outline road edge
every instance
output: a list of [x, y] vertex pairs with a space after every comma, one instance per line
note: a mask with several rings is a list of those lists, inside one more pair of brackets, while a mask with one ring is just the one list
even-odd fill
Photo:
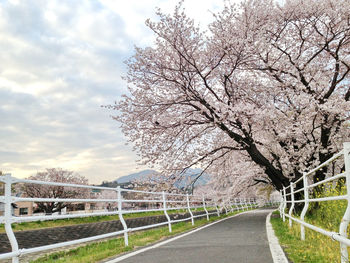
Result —
[[273, 263], [287, 263], [289, 262], [283, 250], [280, 245], [277, 237], [276, 236], [271, 223], [270, 224], [270, 220], [272, 212], [271, 212], [267, 215], [266, 220], [266, 229], [268, 241], [271, 253], [273, 259]]

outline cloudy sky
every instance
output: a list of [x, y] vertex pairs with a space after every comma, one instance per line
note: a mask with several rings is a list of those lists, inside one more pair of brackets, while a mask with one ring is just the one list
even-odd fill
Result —
[[[125, 145], [126, 140], [119, 129], [119, 124], [111, 119], [112, 112], [100, 106], [112, 104], [127, 92], [126, 84], [121, 77], [125, 74], [126, 69], [123, 62], [133, 54], [134, 45], [143, 47], [152, 44], [153, 35], [143, 22], [148, 18], [155, 18], [155, 7], [159, 7], [166, 12], [171, 12], [178, 1], [172, 0], [103, 0], [75, 1], [65, 0], [6, 1], [0, 0], [0, 162], [0, 170], [18, 177], [27, 177], [47, 168], [58, 167], [75, 171], [87, 177], [91, 183], [99, 183], [105, 180], [112, 180], [124, 175], [144, 169], [136, 164], [136, 155], [132, 152], [131, 147]], [[222, 8], [223, 0], [186, 0], [185, 5], [187, 13], [203, 25], [211, 21], [210, 10], [215, 12]]]

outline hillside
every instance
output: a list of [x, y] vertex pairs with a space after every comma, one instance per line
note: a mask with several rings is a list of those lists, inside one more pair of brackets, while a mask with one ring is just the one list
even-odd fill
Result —
[[149, 170], [143, 170], [139, 172], [130, 174], [125, 176], [123, 176], [115, 180], [118, 184], [122, 184], [131, 182], [137, 180], [141, 180], [151, 174], [155, 174], [158, 173], [157, 171], [148, 169]]
[[[143, 170], [139, 172], [120, 177], [114, 181], [115, 183], [122, 184], [128, 183], [134, 181], [141, 181], [149, 175], [151, 174], [155, 174], [159, 173], [157, 171], [148, 169], [149, 170]], [[175, 184], [175, 186], [179, 188], [183, 188], [185, 187], [192, 182], [192, 181], [202, 170], [198, 168], [189, 168], [185, 173], [180, 180], [178, 180]], [[204, 185], [208, 183], [210, 179], [210, 175], [206, 173], [204, 173], [201, 177], [195, 184], [195, 186], [197, 186]]]

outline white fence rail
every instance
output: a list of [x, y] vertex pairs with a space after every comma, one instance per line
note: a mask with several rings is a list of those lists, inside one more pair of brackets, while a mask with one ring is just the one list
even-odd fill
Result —
[[[347, 247], [350, 246], [350, 239], [348, 239], [347, 232], [348, 225], [350, 221], [350, 159], [349, 155], [350, 151], [350, 142], [343, 143], [343, 150], [336, 154], [331, 158], [310, 171], [302, 174], [304, 175], [293, 183], [292, 181], [288, 187], [284, 187], [282, 191], [281, 190], [282, 202], [279, 208], [281, 216], [285, 222], [285, 217], [289, 217], [289, 226], [292, 226], [292, 221], [299, 223], [301, 228], [301, 240], [305, 240], [305, 227], [311, 229], [329, 237], [336, 241], [340, 242], [341, 263], [349, 263], [349, 257]], [[335, 201], [333, 200], [347, 200], [347, 207], [339, 226], [339, 233], [328, 231], [317, 226], [305, 222], [305, 216], [311, 202]], [[347, 194], [345, 195], [326, 197], [318, 198], [310, 198], [309, 193], [314, 187], [340, 179], [345, 177]], [[308, 181], [308, 177], [324, 167], [329, 165], [342, 156], [344, 159], [344, 163], [345, 171], [341, 173], [321, 181], [311, 184]], [[293, 211], [296, 203], [304, 203], [303, 209], [299, 218], [293, 217]], [[303, 192], [304, 199], [296, 199], [295, 193]], [[303, 184], [303, 188], [296, 189], [295, 186], [302, 180]], [[291, 204], [287, 213], [286, 212], [287, 204]]]
[[[11, 258], [13, 263], [19, 262], [19, 256], [81, 243], [120, 235], [124, 235], [125, 246], [128, 246], [128, 233], [133, 231], [142, 230], [159, 226], [168, 225], [170, 233], [172, 230], [172, 224], [183, 221], [191, 220], [194, 225], [194, 218], [205, 217], [209, 220], [209, 216], [215, 214], [219, 216], [221, 211], [225, 210], [226, 215], [229, 211], [244, 210], [257, 207], [257, 203], [255, 199], [251, 198], [228, 199], [219, 201], [210, 197], [160, 192], [153, 192], [125, 189], [119, 187], [115, 188], [61, 183], [21, 179], [13, 177], [9, 174], [0, 177], [0, 183], [5, 184], [4, 195], [0, 197], [0, 203], [4, 203], [4, 215], [0, 217], [0, 224], [4, 224], [7, 235], [12, 248], [12, 252], [0, 254], [0, 260]], [[118, 215], [123, 228], [122, 230], [100, 235], [69, 241], [31, 248], [19, 248], [17, 241], [12, 228], [13, 223], [51, 220], [95, 216], [104, 216], [106, 215]], [[70, 214], [50, 215], [14, 216], [12, 210], [12, 203], [27, 201], [39, 203], [44, 202], [85, 203], [106, 203], [111, 204], [112, 209], [105, 211]], [[115, 196], [108, 198], [42, 198], [38, 197], [32, 198], [12, 196], [12, 186], [19, 183], [24, 184], [31, 184], [66, 187], [73, 188], [82, 188], [90, 190], [112, 192]], [[162, 212], [165, 216], [167, 220], [164, 222], [132, 228], [128, 227], [123, 215], [134, 213], [144, 213], [146, 212]], [[173, 210], [181, 210], [188, 213], [189, 217], [182, 219], [173, 220], [167, 212]], [[199, 210], [204, 213], [194, 215], [193, 210]]]

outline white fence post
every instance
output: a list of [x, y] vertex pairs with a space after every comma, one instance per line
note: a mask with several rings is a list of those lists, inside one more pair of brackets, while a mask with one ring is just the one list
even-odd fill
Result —
[[220, 212], [219, 207], [217, 203], [217, 201], [214, 202], [216, 203], [214, 203], [216, 208], [218, 217], [220, 217]]
[[[309, 205], [309, 198], [308, 183], [307, 178], [304, 172], [303, 174], [303, 181], [304, 193], [304, 197], [305, 203], [303, 209], [301, 213], [300, 219], [303, 221], [304, 221], [305, 215], [308, 209]], [[300, 224], [301, 230], [301, 240], [305, 240], [305, 229], [304, 225]]]
[[203, 206], [204, 210], [206, 213], [207, 221], [209, 221], [209, 214], [206, 208], [205, 197], [204, 196], [202, 197], [203, 201]]
[[243, 199], [245, 210], [249, 211], [247, 210], [249, 210], [246, 200], [246, 198]]
[[291, 206], [289, 210], [289, 225], [291, 228], [292, 224], [292, 220], [291, 218], [294, 207], [294, 185], [293, 187], [294, 183], [292, 181], [290, 184], [291, 200]]
[[190, 195], [186, 194], [187, 203], [187, 207], [190, 214], [191, 218], [192, 225], [194, 225], [194, 221], [193, 214], [190, 208], [189, 196]]
[[285, 216], [286, 202], [286, 190], [284, 186], [283, 187], [283, 203], [282, 212], [283, 218], [283, 222], [285, 222]]
[[[11, 224], [12, 224], [12, 192], [11, 194], [12, 179], [11, 174], [5, 174], [4, 179], [5, 177], [5, 188], [4, 195], [5, 207], [4, 212], [5, 226], [6, 233], [10, 242], [12, 250], [12, 252], [16, 252], [19, 250], [18, 245], [18, 243], [14, 234], [13, 231]], [[18, 255], [14, 257], [12, 257], [12, 263], [18, 263], [19, 261]]]
[[163, 207], [164, 213], [168, 221], [169, 232], [172, 232], [171, 219], [167, 212], [167, 210], [166, 195], [164, 191], [162, 192], [163, 202]]
[[253, 206], [251, 202], [251, 198], [248, 198], [248, 203], [250, 207], [250, 209], [253, 209]]
[[232, 199], [231, 198], [229, 199], [230, 205], [230, 212], [234, 212], [234, 206], [233, 208], [234, 204], [232, 203]]
[[226, 207], [226, 206], [225, 202], [223, 206], [225, 210], [225, 213], [227, 216], [228, 212], [228, 211]]
[[124, 233], [124, 238], [125, 246], [128, 246], [128, 228], [126, 223], [123, 217], [122, 208], [122, 197], [121, 190], [120, 186], [117, 187], [118, 201], [118, 215], [121, 223], [125, 232]]
[[282, 218], [282, 214], [283, 200], [283, 194], [281, 189], [280, 193], [281, 197], [281, 201], [279, 206], [280, 218]]
[[[343, 145], [344, 154], [345, 172], [346, 179], [347, 195], [347, 207], [343, 217], [340, 225], [339, 232], [342, 237], [347, 238], [347, 230], [350, 219], [350, 159], [349, 155], [350, 151], [350, 143], [346, 141]], [[348, 253], [346, 244], [340, 243], [341, 251], [341, 263], [345, 263], [348, 262]]]

